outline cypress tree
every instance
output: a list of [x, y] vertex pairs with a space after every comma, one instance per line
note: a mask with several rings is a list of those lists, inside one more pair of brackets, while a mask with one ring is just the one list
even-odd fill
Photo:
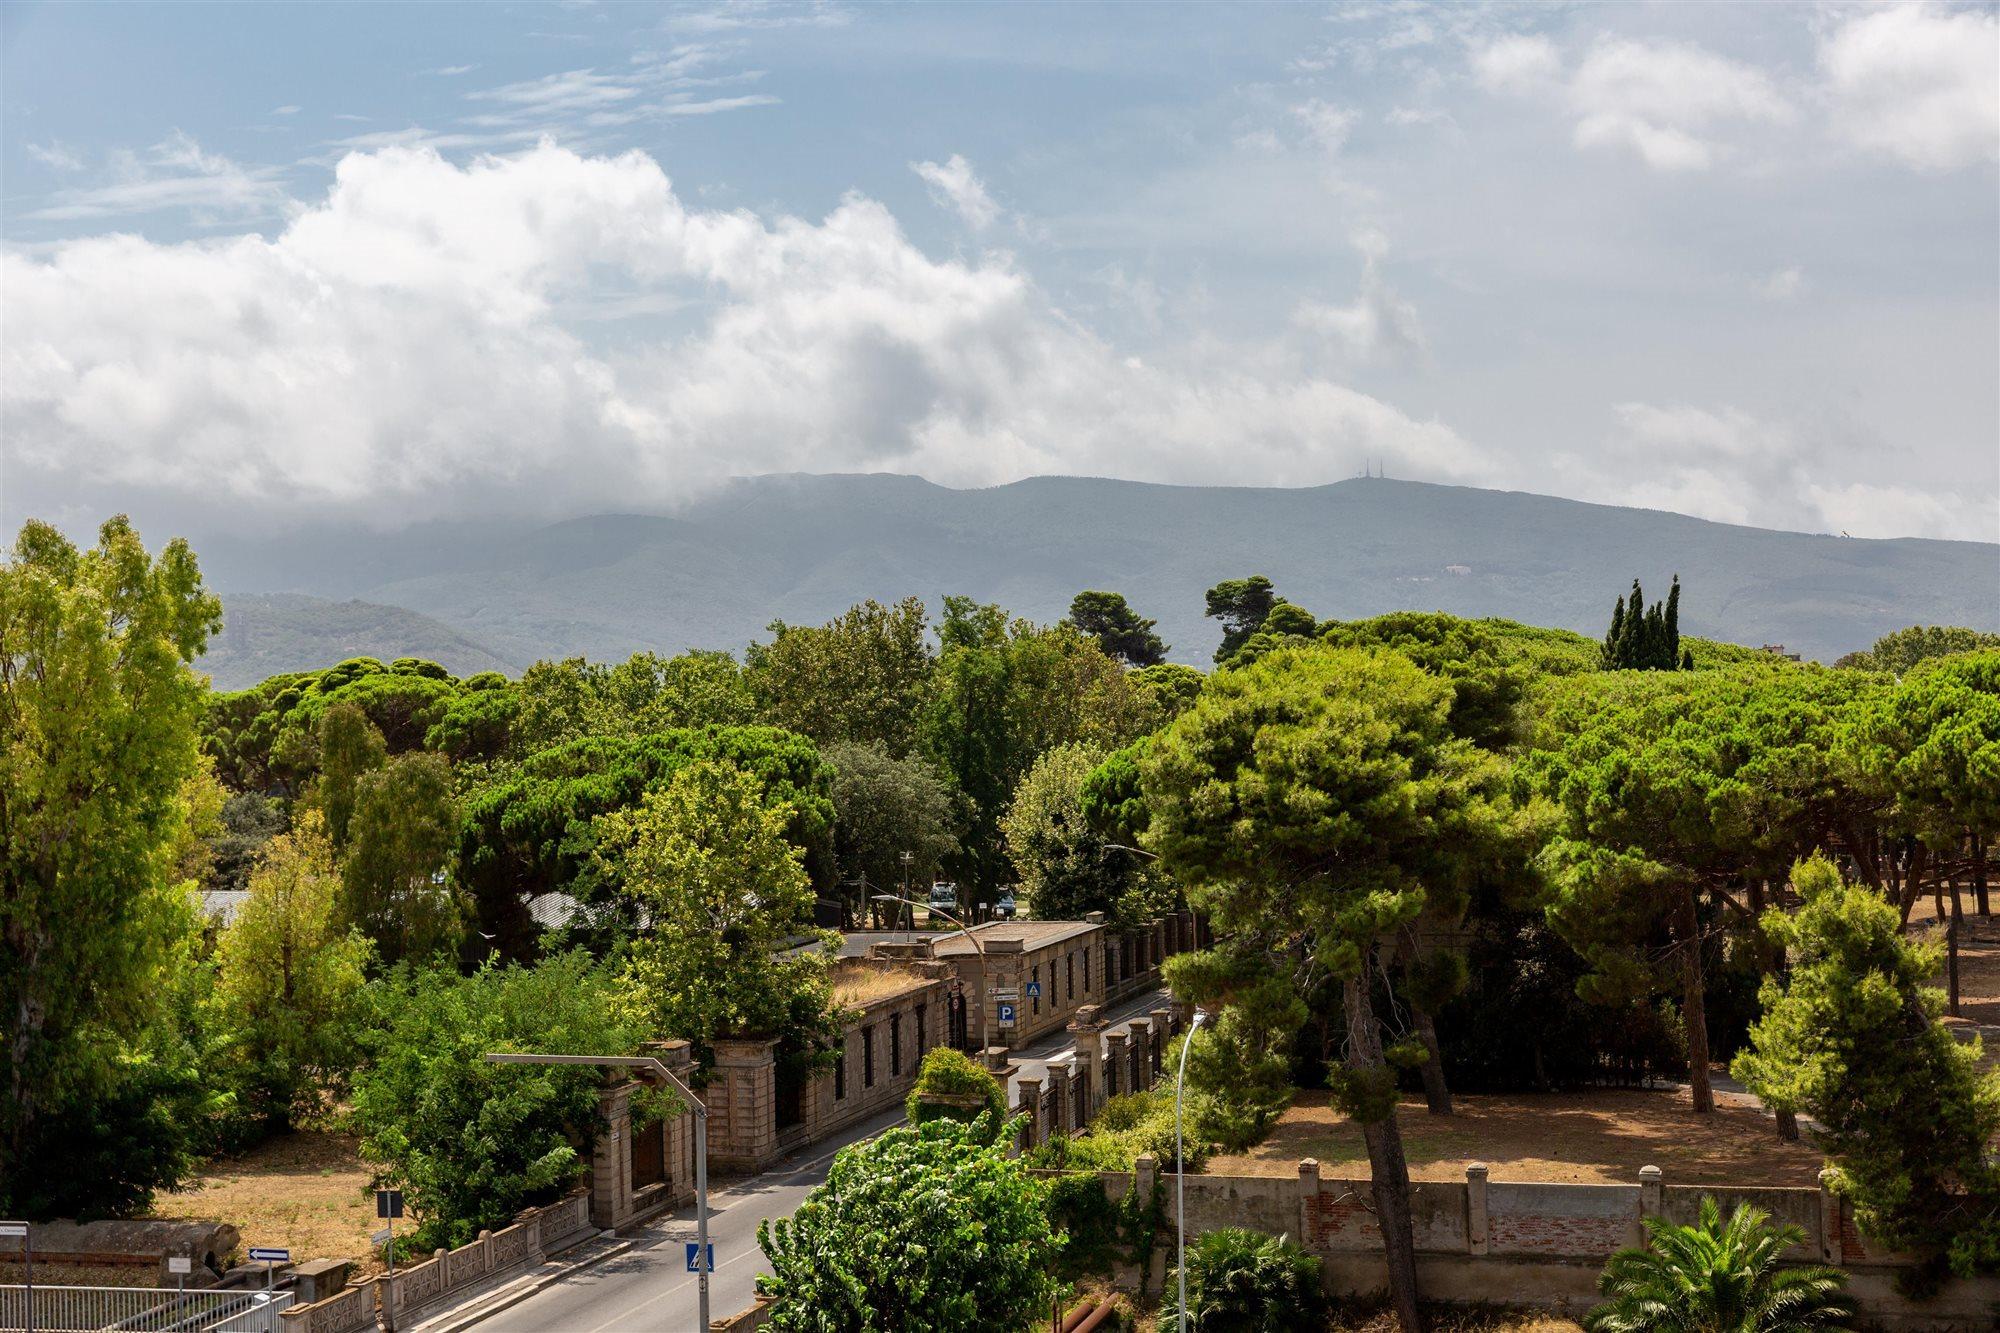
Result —
[[1665, 648], [1660, 665], [1661, 669], [1672, 670], [1678, 665], [1681, 657], [1678, 626], [1678, 606], [1680, 590], [1677, 573], [1673, 579], [1665, 609]]
[[1644, 598], [1640, 582], [1635, 578], [1629, 597], [1627, 614], [1622, 633], [1617, 665], [1622, 669], [1635, 669], [1643, 666], [1644, 624]]
[[1625, 601], [1622, 595], [1614, 603], [1614, 613], [1601, 650], [1601, 664], [1606, 669], [1616, 669], [1619, 665], [1623, 627], [1626, 612]]

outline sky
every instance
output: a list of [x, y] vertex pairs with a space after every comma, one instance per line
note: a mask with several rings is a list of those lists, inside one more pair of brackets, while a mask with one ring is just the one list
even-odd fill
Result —
[[1067, 473], [1198, 484], [1313, 486], [1362, 473], [1553, 494], [1770, 527], [1861, 535], [2000, 539], [2000, 19], [1995, 4], [1245, 5], [42, 4], [0, 5], [0, 519], [88, 525], [109, 511], [278, 532], [296, 524], [664, 511], [727, 476], [781, 471], [914, 473], [956, 487]]

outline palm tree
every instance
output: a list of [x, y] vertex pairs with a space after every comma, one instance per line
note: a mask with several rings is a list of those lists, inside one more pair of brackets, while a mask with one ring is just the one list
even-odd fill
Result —
[[1715, 1199], [1704, 1196], [1696, 1225], [1682, 1226], [1657, 1218], [1644, 1219], [1651, 1248], [1623, 1250], [1613, 1256], [1599, 1280], [1599, 1290], [1609, 1301], [1585, 1317], [1587, 1333], [1809, 1333], [1848, 1328], [1854, 1309], [1840, 1294], [1847, 1277], [1836, 1269], [1814, 1266], [1780, 1267], [1780, 1255], [1804, 1237], [1794, 1226], [1766, 1226], [1768, 1215], [1744, 1203], [1723, 1223]]

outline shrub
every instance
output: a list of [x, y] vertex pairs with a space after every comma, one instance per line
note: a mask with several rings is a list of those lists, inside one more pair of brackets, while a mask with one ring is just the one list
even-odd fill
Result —
[[[1188, 1327], [1201, 1333], [1292, 1333], [1296, 1330], [1324, 1327], [1330, 1309], [1321, 1284], [1321, 1263], [1285, 1237], [1272, 1237], [1239, 1228], [1224, 1228], [1201, 1236], [1186, 1257]], [[1161, 1333], [1175, 1333], [1179, 1308], [1170, 1296], [1162, 1305], [1158, 1327]], [[1177, 1275], [1169, 1274], [1168, 1291], [1177, 1287]]]
[[813, 1191], [793, 1216], [759, 1224], [758, 1241], [774, 1272], [758, 1280], [760, 1290], [775, 1297], [770, 1322], [781, 1333], [837, 1333], [920, 1328], [944, 1333], [1023, 1328], [1046, 1314], [1060, 1288], [1049, 1272], [1060, 1244], [1048, 1210], [1049, 1187], [1008, 1156], [1001, 1142], [983, 1142], [972, 1128], [946, 1119], [895, 1129], [838, 1153], [826, 1182]]
[[1791, 1333], [1848, 1328], [1853, 1309], [1839, 1294], [1846, 1276], [1835, 1269], [1813, 1266], [1780, 1268], [1782, 1253], [1803, 1238], [1798, 1227], [1766, 1227], [1767, 1214], [1740, 1204], [1725, 1224], [1713, 1197], [1704, 1197], [1694, 1226], [1677, 1225], [1660, 1218], [1645, 1218], [1651, 1249], [1625, 1249], [1613, 1256], [1599, 1280], [1599, 1290], [1610, 1300], [1585, 1317], [1588, 1333], [1646, 1333], [1666, 1329], [1727, 1329], [1734, 1333]]
[[[1058, 1169], [1130, 1171], [1139, 1156], [1152, 1155], [1164, 1171], [1172, 1171], [1175, 1158], [1174, 1098], [1169, 1088], [1109, 1098], [1086, 1133], [1072, 1137], [1057, 1135], [1028, 1153], [1033, 1165]], [[1183, 1124], [1183, 1147], [1189, 1171], [1199, 1172], [1215, 1149], [1215, 1143], [1204, 1136], [1196, 1115], [1197, 1097], [1189, 1096]]]
[[[912, 1124], [921, 1124], [934, 1119], [947, 1118], [969, 1123], [988, 1116], [990, 1130], [995, 1132], [1005, 1116], [1005, 1093], [993, 1075], [959, 1050], [938, 1046], [924, 1056], [916, 1082], [906, 1101], [906, 1113]], [[926, 1094], [937, 1097], [980, 1098], [981, 1106], [963, 1107], [924, 1101]]]

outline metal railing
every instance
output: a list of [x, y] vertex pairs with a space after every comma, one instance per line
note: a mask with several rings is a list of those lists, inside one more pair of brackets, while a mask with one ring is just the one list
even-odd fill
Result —
[[38, 1283], [33, 1288], [33, 1307], [29, 1310], [26, 1287], [0, 1284], [0, 1333], [97, 1333], [102, 1330], [129, 1330], [133, 1333], [280, 1333], [279, 1313], [293, 1303], [294, 1293], [237, 1288], [179, 1292], [169, 1289], [50, 1286]]

